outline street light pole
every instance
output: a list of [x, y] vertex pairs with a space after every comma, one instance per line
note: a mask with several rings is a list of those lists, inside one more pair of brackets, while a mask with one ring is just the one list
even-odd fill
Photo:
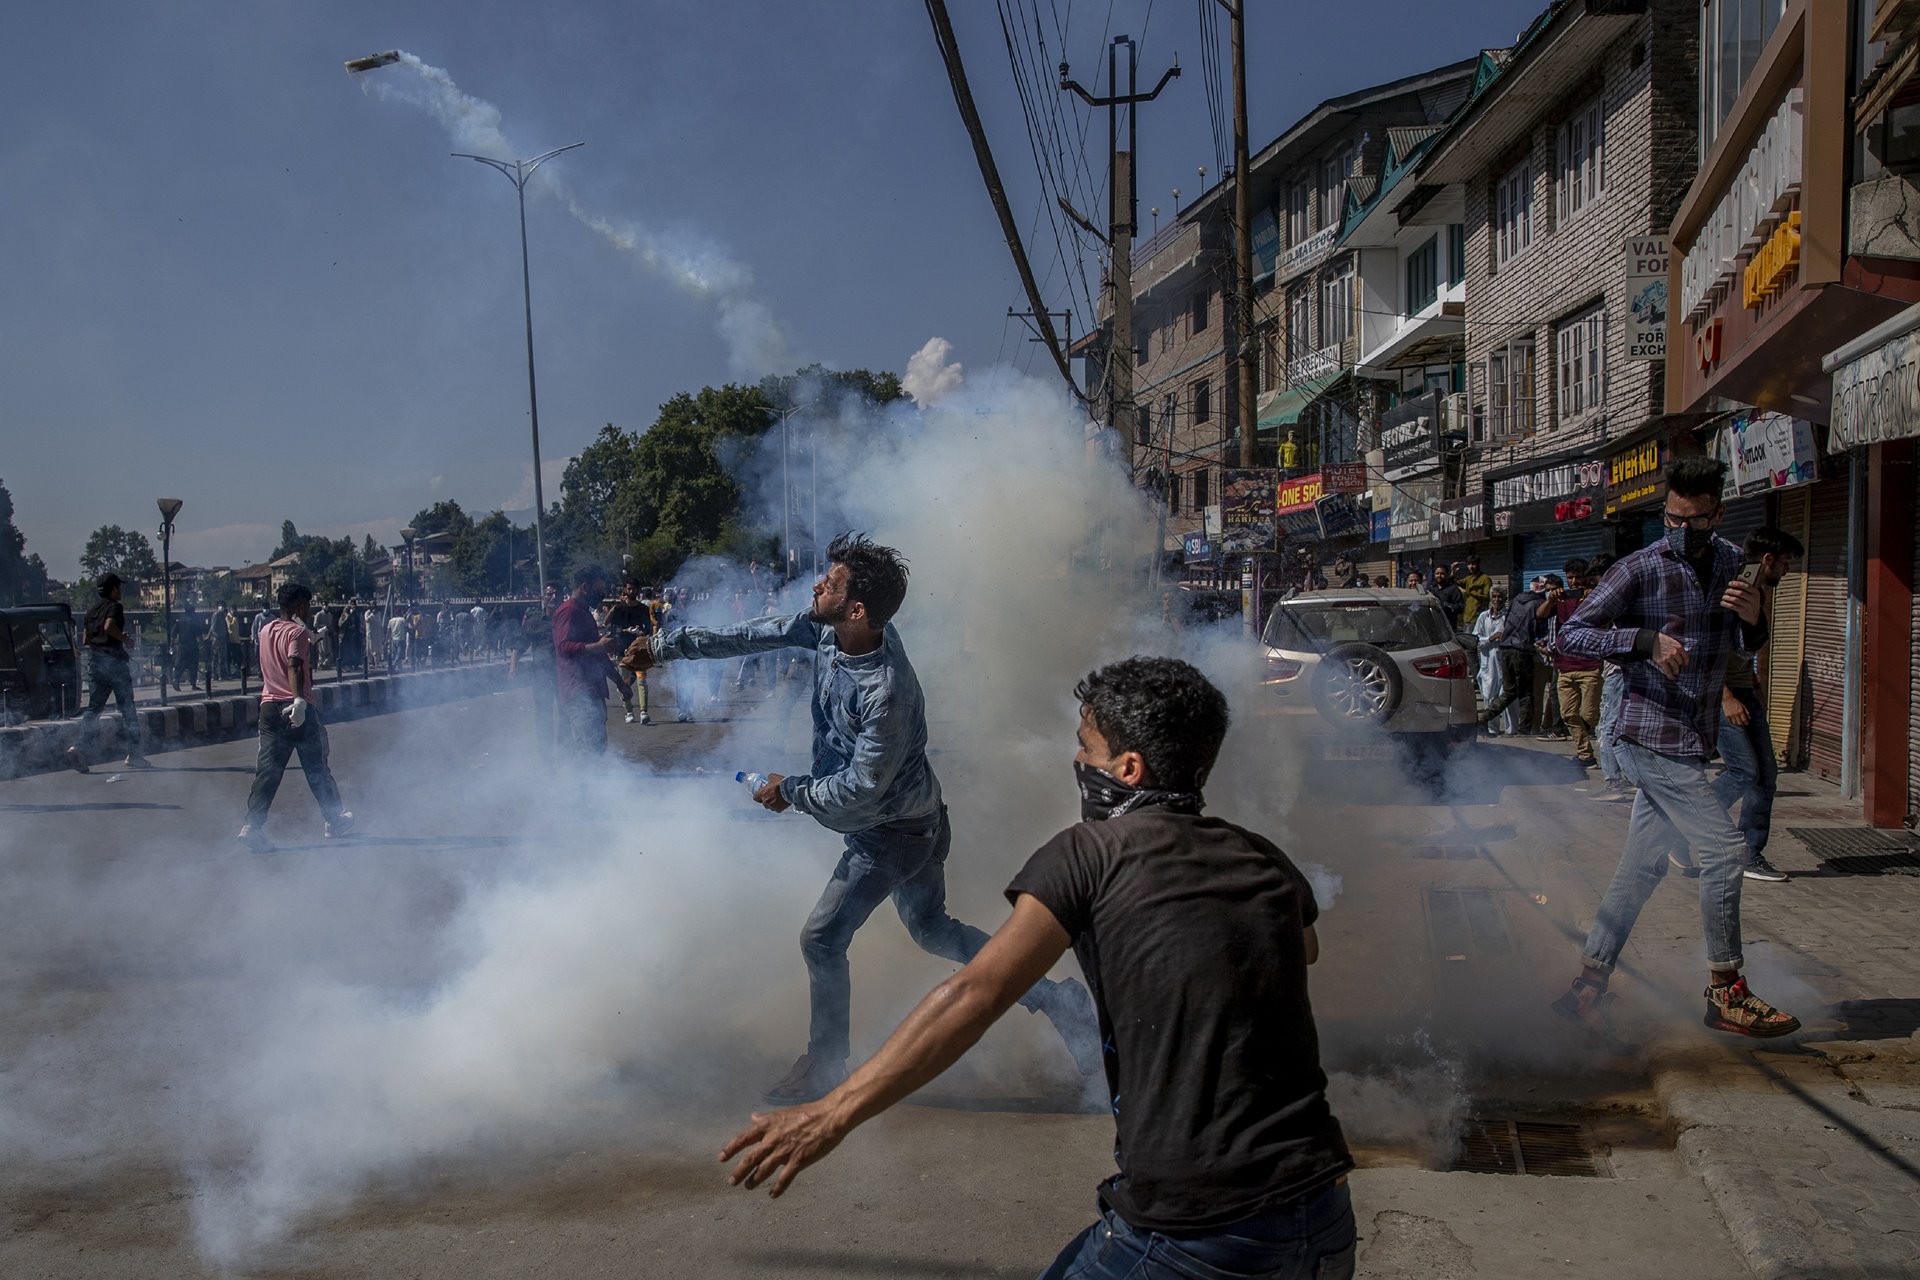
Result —
[[163, 661], [160, 676], [160, 699], [162, 707], [168, 705], [168, 684], [173, 664], [171, 652], [171, 566], [170, 541], [175, 517], [183, 505], [181, 499], [164, 497], [157, 500], [157, 506], [162, 518], [161, 534], [163, 543]]
[[[783, 582], [790, 582], [794, 576], [794, 557], [792, 545], [791, 493], [789, 435], [789, 420], [796, 412], [816, 406], [818, 401], [777, 409], [771, 406], [762, 406], [763, 411], [779, 418], [781, 423], [781, 449], [783, 505]], [[817, 495], [814, 506], [815, 520], [815, 539], [817, 543]]]
[[547, 580], [544, 546], [544, 499], [539, 440], [537, 397], [530, 295], [530, 274], [525, 214], [525, 187], [535, 170], [547, 160], [566, 151], [583, 146], [583, 141], [553, 149], [528, 160], [505, 161], [467, 153], [451, 153], [457, 158], [469, 158], [497, 169], [514, 185], [517, 192], [523, 274], [523, 289], [535, 499], [536, 556], [540, 586], [544, 598]]

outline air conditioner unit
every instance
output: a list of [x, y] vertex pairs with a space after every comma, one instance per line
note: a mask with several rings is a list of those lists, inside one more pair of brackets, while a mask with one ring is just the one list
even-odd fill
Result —
[[1451, 436], [1470, 443], [1478, 443], [1478, 436], [1475, 430], [1476, 425], [1470, 411], [1469, 398], [1466, 392], [1450, 393], [1443, 398], [1441, 406], [1440, 434], [1444, 437]]

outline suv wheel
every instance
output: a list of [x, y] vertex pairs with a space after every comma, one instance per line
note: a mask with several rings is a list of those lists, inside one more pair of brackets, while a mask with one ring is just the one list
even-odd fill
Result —
[[1345, 726], [1376, 725], [1384, 723], [1397, 709], [1403, 695], [1403, 679], [1396, 663], [1388, 653], [1376, 646], [1362, 643], [1349, 643], [1336, 646], [1322, 657], [1314, 673], [1312, 693], [1316, 707], [1329, 722]]

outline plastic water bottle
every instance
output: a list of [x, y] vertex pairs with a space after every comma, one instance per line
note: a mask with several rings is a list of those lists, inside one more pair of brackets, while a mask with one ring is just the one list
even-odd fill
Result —
[[750, 793], [756, 793], [770, 781], [766, 775], [756, 772], [744, 772], [736, 772], [735, 781], [744, 785]]

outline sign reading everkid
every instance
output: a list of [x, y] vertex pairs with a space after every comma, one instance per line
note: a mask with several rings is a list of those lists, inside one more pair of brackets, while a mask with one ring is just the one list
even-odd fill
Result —
[[1665, 439], [1653, 438], [1608, 455], [1604, 511], [1608, 516], [1659, 500], [1664, 493], [1665, 471], [1669, 452]]

